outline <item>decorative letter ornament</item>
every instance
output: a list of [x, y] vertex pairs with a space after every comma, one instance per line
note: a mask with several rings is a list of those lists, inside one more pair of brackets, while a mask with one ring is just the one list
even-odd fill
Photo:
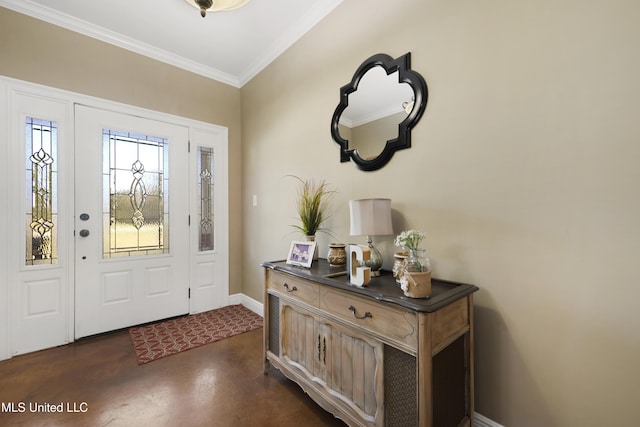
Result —
[[370, 251], [367, 245], [349, 245], [349, 254], [347, 258], [347, 270], [349, 274], [350, 283], [361, 287], [365, 286], [370, 282], [371, 276], [371, 267], [358, 266], [363, 264], [370, 259]]

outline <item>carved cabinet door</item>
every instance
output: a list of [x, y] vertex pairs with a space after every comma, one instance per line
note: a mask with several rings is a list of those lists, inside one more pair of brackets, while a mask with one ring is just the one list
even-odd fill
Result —
[[306, 377], [328, 396], [332, 396], [335, 404], [368, 424], [383, 425], [383, 345], [377, 341], [343, 327], [329, 320], [298, 307], [283, 304], [281, 318], [281, 356], [284, 361]]
[[384, 389], [383, 384], [383, 345], [378, 341], [369, 339], [366, 335], [362, 335], [334, 324], [329, 326], [327, 332], [330, 336], [326, 359], [329, 370], [327, 378], [327, 387], [360, 418], [374, 425], [382, 425]]

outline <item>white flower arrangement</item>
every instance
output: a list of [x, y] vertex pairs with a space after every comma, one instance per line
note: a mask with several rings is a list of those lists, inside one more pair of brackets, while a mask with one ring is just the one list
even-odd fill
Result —
[[420, 242], [426, 238], [426, 233], [421, 232], [416, 230], [410, 230], [406, 231], [403, 231], [395, 238], [394, 243], [396, 246], [403, 247], [410, 250], [414, 250], [418, 249]]

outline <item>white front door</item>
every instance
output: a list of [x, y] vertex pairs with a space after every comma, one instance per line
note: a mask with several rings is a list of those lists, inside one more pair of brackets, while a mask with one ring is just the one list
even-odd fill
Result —
[[190, 193], [188, 140], [190, 128], [85, 106], [75, 105], [75, 275], [75, 337], [78, 338], [182, 314], [189, 313], [189, 217]]

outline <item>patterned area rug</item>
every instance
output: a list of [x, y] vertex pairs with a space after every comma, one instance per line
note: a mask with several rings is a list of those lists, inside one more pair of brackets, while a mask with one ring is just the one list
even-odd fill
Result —
[[263, 318], [240, 304], [223, 307], [210, 311], [182, 317], [138, 327], [131, 327], [129, 331], [136, 355], [138, 364], [142, 364], [223, 339], [263, 327]]

